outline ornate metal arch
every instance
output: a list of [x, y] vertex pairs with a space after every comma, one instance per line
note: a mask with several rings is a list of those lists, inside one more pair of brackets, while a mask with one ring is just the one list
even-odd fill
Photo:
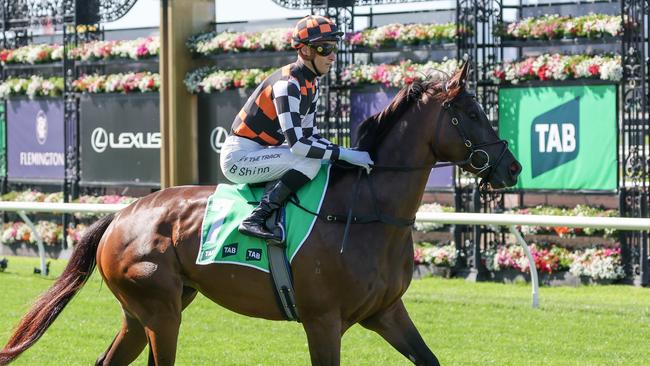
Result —
[[97, 6], [99, 10], [100, 22], [110, 22], [121, 18], [134, 6], [137, 0], [89, 0], [85, 1], [77, 0], [1, 0], [3, 16], [2, 20], [6, 29], [13, 28], [24, 28], [34, 26], [38, 26], [46, 22], [50, 22], [56, 25], [73, 21], [73, 17], [75, 13], [75, 3], [81, 3], [80, 6], [88, 7]]
[[138, 0], [100, 0], [100, 14], [101, 22], [111, 22], [117, 20], [121, 18], [127, 13], [128, 13]]
[[421, 2], [432, 1], [430, 0], [351, 0], [353, 1], [347, 0], [271, 0], [280, 6], [291, 9], [311, 9], [315, 7], [343, 7], [352, 5], [355, 6], [366, 6], [377, 5], [392, 4], [412, 2]]

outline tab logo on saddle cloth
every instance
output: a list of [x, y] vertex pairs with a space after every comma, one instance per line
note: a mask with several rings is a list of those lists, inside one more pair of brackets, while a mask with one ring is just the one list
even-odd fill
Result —
[[248, 249], [246, 253], [246, 261], [260, 261], [262, 258], [262, 250], [260, 249]]
[[238, 243], [233, 243], [231, 244], [225, 245], [222, 250], [222, 257], [224, 257], [233, 256], [237, 254], [238, 250]]

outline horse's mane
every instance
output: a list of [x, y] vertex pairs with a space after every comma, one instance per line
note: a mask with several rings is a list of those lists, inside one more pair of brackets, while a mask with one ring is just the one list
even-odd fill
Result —
[[434, 79], [430, 76], [422, 80], [417, 80], [401, 89], [389, 105], [382, 111], [370, 117], [361, 123], [358, 128], [358, 140], [356, 146], [358, 150], [367, 151], [373, 156], [377, 147], [385, 137], [399, 118], [415, 103], [419, 102], [425, 94], [440, 102], [453, 99], [461, 92], [464, 81], [461, 80], [461, 70], [459, 69], [450, 78]]

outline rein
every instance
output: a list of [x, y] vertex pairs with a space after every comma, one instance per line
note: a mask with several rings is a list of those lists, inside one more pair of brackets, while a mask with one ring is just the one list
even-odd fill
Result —
[[[406, 172], [452, 166], [461, 166], [468, 165], [477, 171], [476, 176], [486, 171], [488, 172], [478, 185], [482, 188], [487, 187], [487, 182], [492, 172], [492, 167], [498, 165], [507, 150], [508, 144], [504, 139], [496, 141], [474, 145], [468, 137], [466, 132], [460, 124], [460, 119], [452, 100], [443, 102], [438, 117], [439, 125], [446, 112], [451, 118], [451, 123], [457, 130], [469, 151], [468, 157], [462, 161], [410, 166], [384, 165], [372, 165], [373, 170], [385, 171]], [[357, 169], [357, 175], [347, 215], [331, 214], [323, 214], [319, 212], [314, 212], [301, 205], [295, 195], [289, 201], [296, 206], [306, 212], [326, 222], [346, 224], [340, 250], [342, 255], [348, 240], [350, 227], [353, 224], [381, 223], [399, 227], [411, 227], [415, 222], [415, 218], [402, 218], [384, 214], [379, 209], [376, 198], [377, 194], [370, 175], [365, 174], [373, 205], [373, 213], [369, 215], [355, 216], [353, 210], [358, 197], [362, 177], [365, 169], [344, 163], [334, 162], [334, 164], [344, 169]], [[503, 148], [499, 156], [494, 163], [490, 164], [490, 155], [482, 147], [494, 144], [502, 144]], [[473, 159], [477, 153], [484, 156], [485, 162], [477, 167]], [[434, 150], [431, 145], [432, 153]]]

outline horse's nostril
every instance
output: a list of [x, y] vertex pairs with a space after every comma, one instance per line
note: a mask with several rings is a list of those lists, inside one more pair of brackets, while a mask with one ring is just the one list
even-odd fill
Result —
[[513, 161], [510, 166], [510, 172], [512, 176], [516, 176], [520, 173], [522, 168], [520, 164], [516, 161]]

